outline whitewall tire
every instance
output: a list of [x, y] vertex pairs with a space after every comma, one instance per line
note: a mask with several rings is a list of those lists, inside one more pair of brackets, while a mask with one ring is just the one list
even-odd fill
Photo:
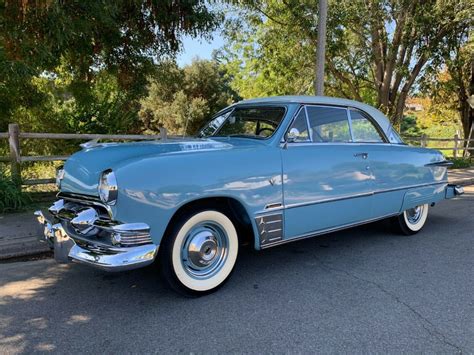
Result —
[[423, 204], [410, 209], [405, 210], [403, 213], [396, 218], [395, 223], [399, 230], [401, 232], [406, 235], [412, 235], [418, 232], [422, 229], [426, 222], [428, 216], [429, 206], [428, 204]]
[[232, 221], [222, 212], [215, 210], [204, 210], [185, 214], [181, 217], [172, 230], [163, 240], [160, 261], [163, 275], [172, 288], [185, 295], [197, 296], [213, 292], [223, 285], [230, 275], [235, 265], [239, 249], [239, 242], [236, 229]]

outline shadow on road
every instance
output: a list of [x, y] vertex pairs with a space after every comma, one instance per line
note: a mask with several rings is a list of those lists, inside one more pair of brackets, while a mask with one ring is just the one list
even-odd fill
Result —
[[473, 219], [466, 220], [473, 212], [472, 196], [462, 200], [447, 202], [433, 209], [426, 229], [415, 237], [402, 237], [391, 232], [388, 222], [384, 221], [258, 252], [244, 249], [230, 281], [217, 293], [197, 299], [184, 298], [165, 288], [154, 267], [116, 274], [99, 271], [80, 265], [57, 265], [48, 260], [0, 265], [0, 352], [76, 351], [117, 353], [130, 352], [198, 352], [345, 351], [445, 351], [474, 350], [472, 295], [474, 290], [472, 277], [473, 263], [472, 241]]

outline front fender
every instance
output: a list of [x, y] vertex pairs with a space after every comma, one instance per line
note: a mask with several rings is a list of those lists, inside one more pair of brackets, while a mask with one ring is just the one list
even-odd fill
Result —
[[216, 151], [199, 154], [185, 154], [170, 156], [150, 157], [128, 163], [117, 167], [115, 171], [119, 188], [117, 203], [114, 209], [114, 218], [123, 221], [140, 221], [149, 224], [153, 242], [159, 244], [170, 220], [180, 207], [190, 202], [205, 198], [216, 197], [227, 197], [235, 199], [240, 202], [248, 214], [256, 232], [254, 217], [256, 213], [264, 210], [266, 205], [282, 202], [282, 184], [280, 154], [279, 149], [267, 146], [223, 152]]

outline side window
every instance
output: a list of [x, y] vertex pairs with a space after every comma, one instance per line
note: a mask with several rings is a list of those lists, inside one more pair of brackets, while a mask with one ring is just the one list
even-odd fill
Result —
[[287, 133], [291, 132], [296, 135], [295, 143], [296, 142], [307, 142], [310, 140], [307, 123], [305, 112], [304, 108], [299, 111], [299, 112]]
[[319, 143], [330, 142], [351, 142], [351, 137], [347, 113], [346, 109], [342, 109], [329, 107], [307, 106], [307, 110], [311, 132], [312, 134], [313, 142]]
[[383, 137], [371, 121], [361, 112], [357, 110], [351, 109], [350, 110], [353, 138], [354, 142], [379, 143], [383, 143], [384, 141]]

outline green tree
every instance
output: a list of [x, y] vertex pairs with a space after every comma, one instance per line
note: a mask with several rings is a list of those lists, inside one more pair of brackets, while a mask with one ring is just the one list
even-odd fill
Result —
[[[51, 92], [40, 90], [35, 80], [47, 78], [54, 87], [54, 79], [68, 78], [67, 94], [74, 97], [77, 109], [76, 116], [88, 120], [93, 119], [89, 112], [94, 111], [99, 115], [98, 120], [103, 120], [103, 111], [112, 112], [120, 105], [120, 111], [133, 113], [138, 110], [138, 98], [146, 93], [147, 77], [153, 72], [156, 62], [173, 56], [180, 48], [180, 39], [183, 34], [194, 36], [209, 34], [220, 20], [220, 15], [209, 10], [204, 1], [130, 0], [107, 1], [103, 0], [63, 1], [55, 0], [0, 1], [0, 131], [4, 131], [8, 122], [15, 113], [40, 106]], [[112, 79], [106, 80], [117, 88], [126, 99], [107, 98], [100, 102], [100, 95], [97, 91], [104, 76]], [[98, 107], [115, 105], [114, 109]]]
[[[473, 11], [472, 1], [466, 0], [425, 1], [351, 0], [334, 0], [329, 2], [326, 87], [329, 94], [351, 98], [370, 103], [380, 108], [389, 115], [393, 122], [398, 124], [402, 117], [406, 99], [422, 74], [428, 63], [441, 56], [444, 47], [456, 40], [458, 32], [472, 25]], [[284, 93], [313, 93], [311, 85], [314, 79], [315, 47], [317, 36], [317, 3], [307, 0], [239, 1], [237, 8], [237, 16], [233, 16], [227, 25], [228, 45], [222, 52], [222, 56], [228, 63], [229, 69], [236, 79], [235, 88], [244, 95], [259, 96]]]
[[[464, 31], [458, 33], [458, 40], [450, 43], [450, 46], [445, 47], [441, 60], [433, 65], [426, 71], [425, 76], [424, 84], [421, 88], [426, 94], [431, 96], [437, 105], [443, 107], [458, 111], [463, 130], [464, 137], [468, 138], [472, 126], [474, 122], [474, 111], [470, 106], [467, 99], [474, 94], [474, 40], [471, 32], [470, 34], [468, 28]], [[464, 38], [468, 38], [467, 42]]]
[[173, 62], [164, 63], [159, 66], [154, 76], [150, 79], [149, 92], [148, 96], [141, 101], [140, 118], [147, 132], [157, 132], [160, 126], [164, 126], [171, 134], [194, 134], [212, 115], [239, 98], [230, 88], [225, 74], [216, 62], [207, 60], [194, 60], [191, 64], [181, 69]]

